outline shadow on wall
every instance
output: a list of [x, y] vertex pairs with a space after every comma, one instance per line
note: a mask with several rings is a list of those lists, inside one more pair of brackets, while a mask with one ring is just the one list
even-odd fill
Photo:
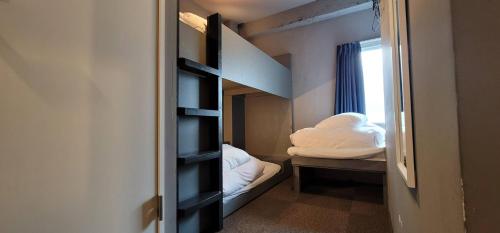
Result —
[[[155, 195], [155, 154], [156, 148], [155, 139], [156, 9], [156, 1], [94, 0], [90, 1], [38, 0], [17, 1], [7, 5], [5, 0], [0, 3], [0, 80], [0, 104], [2, 109], [0, 125], [0, 155], [0, 180], [7, 183], [8, 190], [0, 192], [0, 204], [7, 212], [30, 209], [17, 215], [0, 215], [0, 232], [78, 232], [84, 229], [88, 232], [142, 232], [142, 204]], [[12, 182], [3, 177], [17, 177]], [[27, 224], [16, 221], [20, 216]], [[148, 230], [153, 233], [153, 223]]]
[[40, 59], [26, 58], [6, 41], [4, 37], [0, 36], [0, 55], [14, 72], [22, 79], [27, 86], [42, 99], [48, 104], [53, 106], [70, 107], [82, 100], [79, 98], [86, 97], [85, 91], [91, 90], [96, 97], [102, 100], [103, 94], [92, 81], [88, 70], [83, 70], [80, 65], [67, 60], [63, 61], [58, 61], [56, 66], [55, 62], [51, 62], [53, 58], [47, 59], [48, 54], [36, 54], [32, 57], [40, 57]]

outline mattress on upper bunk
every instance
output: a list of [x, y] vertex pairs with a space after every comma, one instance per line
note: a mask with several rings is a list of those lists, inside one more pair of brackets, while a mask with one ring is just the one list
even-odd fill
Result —
[[272, 163], [263, 161], [260, 162], [264, 165], [264, 169], [261, 176], [242, 188], [228, 195], [223, 197], [223, 203], [226, 203], [244, 193], [248, 192], [259, 185], [270, 179], [281, 171], [281, 166], [277, 164]]
[[290, 147], [288, 150], [288, 154], [292, 156], [298, 156], [316, 158], [341, 159], [363, 159], [377, 161], [385, 161], [385, 148], [357, 148], [339, 149], [327, 147]]

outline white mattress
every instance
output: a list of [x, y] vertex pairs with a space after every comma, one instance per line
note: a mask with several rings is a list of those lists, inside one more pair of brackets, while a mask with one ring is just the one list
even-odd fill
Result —
[[268, 162], [263, 161], [261, 162], [265, 165], [264, 166], [263, 174], [258, 178], [246, 186], [235, 192], [230, 195], [223, 198], [223, 203], [225, 203], [230, 200], [244, 193], [248, 192], [252, 189], [256, 187], [269, 179], [275, 175], [281, 170], [281, 166], [280, 165]]
[[289, 155], [294, 156], [298, 156], [316, 158], [342, 159], [363, 159], [377, 161], [385, 161], [385, 148], [367, 148], [345, 149], [339, 149], [327, 147], [290, 147], [288, 150]]

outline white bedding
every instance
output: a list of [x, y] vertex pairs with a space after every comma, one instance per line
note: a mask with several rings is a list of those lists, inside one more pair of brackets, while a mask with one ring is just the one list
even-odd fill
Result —
[[364, 159], [376, 157], [377, 160], [385, 159], [384, 153], [385, 149], [385, 130], [378, 126], [367, 121], [366, 116], [358, 113], [344, 113], [327, 118], [322, 121], [313, 128], [307, 128], [299, 130], [290, 136], [293, 147], [288, 148], [288, 154], [292, 156], [299, 156], [319, 158], [342, 159]]
[[330, 147], [339, 149], [342, 148], [381, 148], [385, 147], [385, 131], [381, 128], [375, 125], [369, 124], [355, 127], [331, 128], [307, 128], [299, 130], [292, 134], [290, 137], [292, 144], [297, 147]]
[[298, 156], [316, 158], [342, 159], [363, 159], [377, 161], [385, 161], [385, 148], [360, 148], [340, 149], [325, 147], [290, 147], [287, 152], [292, 156]]
[[243, 193], [247, 192], [253, 188], [277, 174], [281, 169], [280, 165], [275, 164], [262, 161], [250, 155], [246, 152], [230, 145], [224, 144], [223, 147], [223, 193], [224, 201], [227, 201]]
[[262, 176], [265, 167], [263, 162], [253, 157], [249, 161], [233, 169], [223, 169], [223, 196], [227, 196], [232, 194], [243, 188], [258, 178]]
[[223, 203], [225, 203], [234, 198], [244, 193], [248, 192], [252, 189], [266, 181], [275, 175], [281, 170], [281, 166], [276, 164], [263, 161], [260, 162], [264, 165], [264, 169], [262, 175], [258, 178], [257, 179], [238, 190], [229, 195], [223, 197]]
[[223, 168], [224, 170], [228, 170], [233, 169], [251, 160], [251, 156], [245, 151], [227, 144], [223, 144]]
[[366, 116], [362, 114], [358, 113], [350, 112], [346, 112], [348, 113], [344, 113], [335, 115], [323, 120], [314, 127], [315, 128], [324, 129], [328, 129], [341, 128], [348, 127], [352, 128], [355, 127], [360, 126], [367, 123], [368, 121]]

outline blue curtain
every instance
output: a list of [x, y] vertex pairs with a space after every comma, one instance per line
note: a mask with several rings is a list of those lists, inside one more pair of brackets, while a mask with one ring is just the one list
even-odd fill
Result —
[[359, 42], [344, 44], [337, 46], [336, 94], [335, 97], [335, 114], [338, 114], [346, 112], [355, 112], [364, 114], [366, 113], [365, 106], [365, 98], [364, 91], [363, 74], [361, 56], [361, 47]]

